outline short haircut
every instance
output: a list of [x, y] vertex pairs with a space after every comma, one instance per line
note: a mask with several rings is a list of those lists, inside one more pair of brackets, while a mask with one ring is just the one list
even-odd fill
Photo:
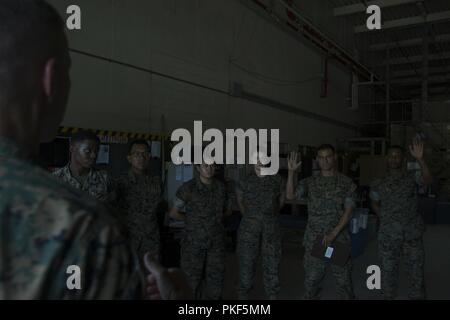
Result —
[[332, 154], [336, 153], [335, 148], [330, 144], [321, 144], [317, 149], [317, 153], [319, 153], [319, 151], [326, 150], [330, 150], [334, 153]]
[[68, 47], [65, 35], [65, 24], [58, 12], [44, 0], [0, 0], [0, 96], [2, 104], [12, 101], [25, 101], [33, 94], [42, 69], [42, 65], [51, 57], [68, 57], [67, 51]]
[[100, 140], [97, 135], [93, 132], [91, 131], [85, 130], [77, 133], [72, 136], [70, 142], [72, 144], [81, 142], [86, 141], [92, 141], [96, 142], [97, 145], [100, 145]]
[[391, 150], [397, 150], [401, 152], [403, 155], [405, 152], [404, 148], [399, 145], [391, 145], [393, 146], [389, 146], [386, 151], [387, 155]]
[[129, 144], [128, 150], [128, 154], [131, 154], [132, 149], [134, 145], [145, 145], [148, 149], [149, 152], [151, 152], [150, 146], [149, 145], [147, 141], [142, 139], [137, 139], [139, 140], [134, 140], [130, 143]]

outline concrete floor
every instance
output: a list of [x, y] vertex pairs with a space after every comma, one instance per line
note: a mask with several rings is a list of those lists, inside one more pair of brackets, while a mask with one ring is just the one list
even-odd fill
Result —
[[[425, 270], [425, 276], [427, 295], [427, 299], [450, 299], [450, 225], [429, 225], [424, 236], [424, 243], [426, 255]], [[302, 263], [303, 249], [301, 245], [302, 231], [286, 230], [283, 237], [283, 256], [280, 271], [280, 279], [281, 289], [279, 298], [285, 300], [301, 299], [304, 289], [303, 284], [304, 272]], [[380, 300], [381, 296], [378, 290], [369, 290], [366, 286], [368, 275], [366, 271], [369, 265], [377, 264], [377, 243], [375, 234], [371, 234], [366, 248], [363, 254], [355, 259], [353, 263], [353, 281], [356, 298], [362, 300]], [[238, 270], [237, 261], [235, 253], [229, 253], [227, 259], [224, 294], [224, 299], [237, 299]], [[250, 294], [250, 298], [255, 300], [266, 299], [262, 281], [261, 267], [259, 261], [254, 289]], [[335, 293], [334, 280], [329, 271], [323, 283], [322, 299], [338, 299]], [[407, 299], [408, 286], [405, 274], [401, 265], [398, 299]]]

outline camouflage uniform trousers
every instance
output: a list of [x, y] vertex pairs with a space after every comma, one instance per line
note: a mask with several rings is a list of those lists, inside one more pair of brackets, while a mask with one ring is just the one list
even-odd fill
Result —
[[271, 299], [276, 299], [280, 290], [279, 279], [279, 268], [282, 254], [281, 231], [277, 218], [270, 221], [262, 219], [248, 219], [244, 216], [239, 229], [237, 250], [239, 262], [239, 283], [238, 296], [240, 300], [248, 299], [248, 295], [253, 286], [256, 270], [256, 265], [260, 252], [262, 256], [263, 280], [264, 285], [267, 296]]
[[[320, 299], [321, 284], [326, 274], [328, 263], [327, 262], [311, 255], [315, 239], [320, 234], [314, 233], [310, 233], [306, 232], [304, 244], [305, 250], [304, 259], [305, 281], [305, 288], [304, 299], [310, 300], [315, 299]], [[330, 264], [333, 275], [335, 279], [337, 294], [340, 300], [349, 300], [355, 298], [353, 289], [352, 278], [352, 263], [350, 258], [346, 265], [342, 267], [336, 265]]]
[[153, 228], [152, 232], [139, 232], [139, 231], [135, 233], [130, 236], [132, 245], [136, 250], [138, 254], [140, 261], [144, 261], [143, 260], [144, 255], [148, 252], [153, 259], [160, 261], [160, 240], [159, 231], [157, 227]]
[[422, 236], [411, 239], [405, 239], [401, 236], [380, 231], [378, 239], [379, 250], [379, 254], [381, 262], [381, 283], [384, 299], [394, 299], [397, 293], [399, 272], [399, 261], [403, 254], [404, 262], [409, 284], [409, 299], [425, 299], [424, 270], [424, 256], [425, 256]]
[[208, 240], [202, 239], [193, 239], [188, 237], [182, 242], [181, 249], [181, 268], [186, 274], [191, 287], [194, 291], [194, 295], [195, 299], [212, 300], [218, 300], [222, 298], [223, 285], [225, 269], [225, 234], [222, 235], [216, 235], [212, 238]]

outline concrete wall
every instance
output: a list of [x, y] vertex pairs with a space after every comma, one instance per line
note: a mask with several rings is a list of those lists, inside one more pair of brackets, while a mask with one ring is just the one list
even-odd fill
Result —
[[[362, 119], [362, 113], [348, 110], [350, 74], [332, 64], [328, 67], [330, 82], [327, 98], [320, 98], [320, 79], [322, 57], [312, 50], [235, 0], [50, 0], [67, 18], [66, 9], [71, 4], [80, 5], [82, 12], [82, 31], [68, 31], [71, 48], [130, 64], [225, 92], [229, 91], [230, 83], [237, 82], [247, 91], [287, 104], [352, 124]], [[193, 129], [193, 120], [203, 120], [204, 127], [229, 128], [279, 128], [282, 142], [314, 145], [326, 141], [334, 142], [338, 138], [353, 136], [354, 131], [328, 123], [310, 119], [217, 92], [72, 52], [73, 65], [72, 72], [73, 88], [64, 125], [89, 128], [138, 132], [158, 132], [165, 129], [166, 134], [179, 127]], [[305, 9], [313, 17], [319, 17], [318, 11], [333, 14], [327, 1], [312, 1]], [[326, 29], [327, 21], [322, 18], [317, 24]], [[327, 29], [336, 31], [336, 22], [330, 23]], [[345, 38], [337, 30], [336, 37]]]
[[[438, 102], [429, 102], [424, 112], [424, 122], [421, 128], [427, 136], [433, 143], [435, 146], [444, 149], [450, 149], [450, 103], [444, 101]], [[420, 102], [413, 105], [414, 115], [414, 119], [420, 120], [421, 113], [420, 115], [421, 106]]]
[[427, 107], [427, 112], [429, 117], [429, 121], [434, 122], [449, 122], [450, 124], [450, 99], [449, 102], [445, 103], [446, 102], [430, 102]]

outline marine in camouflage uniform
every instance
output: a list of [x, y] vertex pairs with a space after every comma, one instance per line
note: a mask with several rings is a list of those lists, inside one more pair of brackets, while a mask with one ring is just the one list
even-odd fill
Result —
[[[70, 87], [70, 60], [64, 22], [55, 9], [44, 0], [1, 0], [0, 5], [0, 71], [0, 265], [0, 299], [97, 299], [144, 298], [143, 275], [133, 253], [124, 237], [119, 224], [106, 208], [95, 199], [61, 181], [39, 167], [34, 161], [39, 150], [39, 143], [52, 141], [63, 118]], [[189, 296], [188, 288], [183, 284], [183, 275], [176, 270], [165, 271], [158, 263], [146, 260], [146, 268], [153, 273], [147, 278], [145, 294], [151, 298]], [[72, 279], [80, 275], [81, 288], [70, 290], [70, 285], [79, 282]], [[71, 273], [71, 266], [79, 266], [81, 273]], [[176, 288], [172, 277], [167, 279], [169, 275], [178, 279]], [[158, 278], [166, 281], [155, 283]]]
[[181, 269], [187, 274], [190, 284], [194, 291], [196, 299], [216, 300], [222, 298], [223, 283], [225, 268], [225, 264], [226, 234], [223, 222], [224, 218], [224, 212], [227, 207], [227, 193], [224, 184], [215, 178], [212, 179], [210, 184], [206, 184], [201, 181], [200, 177], [197, 177], [185, 183], [177, 190], [174, 202], [174, 207], [185, 216], [185, 224], [184, 237], [181, 243]]
[[[239, 299], [248, 299], [248, 295], [254, 283], [256, 265], [260, 252], [262, 257], [263, 277], [264, 286], [267, 296], [271, 299], [276, 299], [280, 290], [279, 279], [279, 267], [282, 255], [281, 232], [278, 217], [280, 208], [284, 200], [284, 188], [285, 184], [279, 175], [267, 176], [259, 176], [253, 171], [249, 176], [242, 180], [237, 186], [236, 190], [238, 201], [240, 204], [243, 217], [240, 223], [238, 235], [238, 243], [237, 250], [239, 262], [239, 284], [238, 295]], [[257, 165], [255, 165], [255, 170], [258, 170]]]
[[[85, 192], [105, 203], [110, 204], [114, 201], [115, 195], [112, 181], [107, 172], [98, 170], [94, 166], [98, 153], [100, 142], [99, 138], [92, 131], [81, 131], [72, 136], [70, 144], [70, 162], [64, 167], [54, 171], [54, 175], [75, 188]], [[75, 177], [74, 172], [79, 174]]]
[[70, 170], [70, 164], [54, 171], [53, 175], [77, 189], [89, 194], [99, 200], [106, 203], [110, 203], [112, 200], [111, 196], [114, 191], [114, 187], [111, 179], [106, 171], [103, 171], [92, 168], [86, 176], [82, 179], [78, 179], [73, 176]]
[[[2, 248], [0, 252], [0, 299], [100, 299], [143, 298], [143, 280], [136, 260], [116, 220], [94, 199], [56, 179], [33, 163], [22, 149], [11, 141], [0, 137], [0, 212]], [[65, 273], [70, 265], [78, 265], [81, 270], [81, 290], [69, 290], [66, 283], [70, 274]]]
[[132, 244], [141, 259], [148, 251], [154, 258], [159, 259], [160, 249], [160, 235], [157, 216], [156, 215], [156, 209], [158, 205], [162, 200], [161, 177], [148, 175], [138, 176], [130, 170], [129, 172], [124, 174], [115, 181], [118, 206], [126, 215], [125, 219]]
[[[294, 172], [301, 166], [301, 161], [297, 162], [299, 154], [292, 152], [288, 158], [288, 175], [286, 193], [287, 199], [296, 199], [300, 200], [307, 197], [308, 217], [303, 243], [305, 250], [304, 258], [305, 280], [305, 299], [320, 299], [320, 286], [325, 275], [328, 262], [323, 259], [313, 256], [313, 250], [317, 240], [321, 240], [324, 248], [338, 242], [344, 245], [350, 246], [350, 239], [348, 231], [348, 225], [355, 205], [354, 200], [354, 194], [356, 186], [351, 179], [342, 174], [338, 173], [336, 168], [337, 158], [334, 147], [327, 143], [318, 147], [316, 159], [321, 170], [319, 175], [309, 177], [300, 181], [296, 189], [294, 189]], [[350, 256], [344, 266], [331, 263], [331, 268], [336, 281], [337, 293], [340, 299], [353, 299], [354, 295], [351, 274], [351, 261]]]
[[[320, 285], [326, 273], [327, 262], [312, 256], [312, 250], [317, 237], [331, 232], [339, 222], [343, 215], [345, 209], [355, 207], [353, 196], [356, 186], [351, 179], [340, 173], [336, 173], [335, 176], [314, 176], [301, 180], [296, 190], [296, 197], [300, 200], [307, 196], [308, 215], [308, 219], [303, 242], [305, 249], [304, 261], [305, 275], [305, 299], [319, 299]], [[330, 265], [336, 282], [337, 293], [340, 299], [353, 299], [354, 295], [351, 274], [351, 260], [349, 260], [345, 266]], [[350, 240], [348, 229], [344, 228], [337, 237], [335, 241], [350, 245]]]
[[[390, 170], [384, 178], [375, 180], [371, 186], [370, 198], [380, 206], [376, 210], [380, 223], [378, 236], [379, 254], [381, 262], [381, 288], [385, 299], [393, 299], [397, 296], [399, 261], [402, 255], [409, 282], [409, 298], [414, 299], [425, 299], [423, 233], [425, 229], [424, 221], [418, 211], [417, 185], [424, 185], [424, 174], [429, 175], [428, 169], [423, 161], [424, 171], [409, 172], [402, 169]], [[398, 147], [391, 147], [387, 157], [397, 156], [403, 160], [403, 150]]]

